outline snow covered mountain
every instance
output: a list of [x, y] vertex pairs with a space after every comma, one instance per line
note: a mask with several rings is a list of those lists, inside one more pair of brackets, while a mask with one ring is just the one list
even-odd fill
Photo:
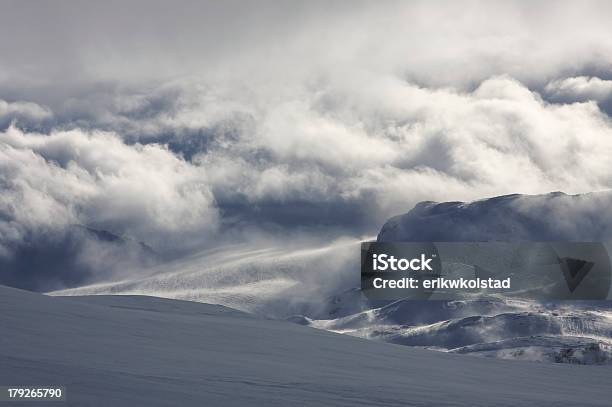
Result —
[[[610, 363], [612, 359], [612, 301], [562, 302], [543, 303], [497, 297], [482, 300], [448, 301], [401, 301], [336, 319], [302, 320], [303, 324], [371, 339], [411, 346], [420, 346], [452, 352], [494, 357], [572, 363]], [[378, 236], [378, 241], [584, 241], [612, 242], [612, 217], [608, 209], [612, 204], [612, 194], [607, 192], [573, 196], [559, 193], [536, 196], [508, 195], [469, 203], [459, 202], [437, 203], [424, 201], [406, 214], [392, 218], [383, 227]]]
[[575, 195], [568, 195], [561, 192], [539, 195], [527, 195], [513, 194], [470, 202], [445, 202], [441, 203], [428, 201], [419, 203], [408, 213], [391, 218], [383, 226], [378, 235], [378, 241], [431, 241], [435, 242], [464, 241], [587, 241], [608, 242], [612, 241], [612, 213], [609, 209], [612, 205], [612, 190]]
[[[609, 302], [568, 302], [546, 303], [497, 297], [479, 300], [451, 301], [398, 301], [394, 303], [369, 301], [359, 292], [359, 243], [353, 240], [337, 242], [325, 246], [293, 249], [282, 246], [262, 248], [236, 247], [200, 254], [191, 258], [159, 266], [150, 274], [120, 281], [60, 291], [55, 295], [142, 294], [219, 304], [272, 318], [285, 319], [301, 324], [375, 340], [471, 355], [556, 362], [608, 364], [612, 359], [612, 308]], [[612, 207], [612, 193], [603, 192], [574, 196], [558, 193], [536, 196], [511, 195], [467, 203], [422, 203], [406, 214], [390, 219], [378, 235], [378, 241], [537, 240], [612, 241], [612, 217], [607, 208]]]
[[0, 286], [0, 383], [61, 385], [66, 387], [67, 405], [74, 406], [245, 406], [352, 406], [356, 405], [383, 406], [429, 405], [442, 406], [577, 406], [609, 406], [612, 371], [608, 366], [557, 365], [474, 358], [380, 343], [300, 326], [283, 321], [264, 319], [220, 306], [139, 296], [52, 297]]

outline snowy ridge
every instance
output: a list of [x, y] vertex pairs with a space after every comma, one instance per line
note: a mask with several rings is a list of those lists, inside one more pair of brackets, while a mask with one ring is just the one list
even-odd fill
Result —
[[612, 190], [585, 194], [570, 195], [560, 192], [538, 195], [526, 195], [516, 194], [501, 196], [470, 202], [421, 202], [408, 212], [391, 218], [383, 226], [378, 235], [378, 241], [430, 241], [436, 242], [463, 241], [587, 241], [612, 242], [612, 215], [608, 212], [612, 202]]

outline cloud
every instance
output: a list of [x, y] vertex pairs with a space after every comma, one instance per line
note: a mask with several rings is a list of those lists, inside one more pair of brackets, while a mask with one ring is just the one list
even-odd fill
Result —
[[607, 80], [596, 77], [579, 76], [554, 80], [545, 86], [545, 94], [548, 99], [554, 102], [559, 103], [590, 102], [589, 101], [596, 102], [608, 115], [612, 115], [612, 80]]
[[[148, 247], [133, 240], [125, 239], [107, 232], [84, 227], [79, 225], [66, 225], [62, 228], [52, 229], [40, 227], [31, 229], [1, 222], [0, 230], [3, 234], [3, 251], [0, 255], [0, 281], [5, 284], [31, 290], [46, 291], [72, 287], [91, 282], [124, 278], [129, 275], [146, 275], [148, 269], [160, 259]], [[13, 231], [12, 239], [3, 233]], [[16, 233], [19, 233], [20, 240], [15, 240]]]
[[67, 2], [34, 6], [17, 2], [6, 3], [0, 15], [0, 52], [7, 56], [0, 65], [0, 75], [4, 88], [13, 92], [33, 94], [45, 86], [44, 101], [52, 104], [88, 84], [118, 81], [127, 84], [195, 75], [213, 78], [268, 85], [271, 93], [282, 92], [282, 88], [296, 82], [336, 73], [348, 75], [361, 71], [394, 75], [425, 86], [459, 86], [468, 88], [492, 76], [507, 74], [530, 86], [544, 85], [553, 79], [587, 70], [604, 71], [611, 61], [612, 41], [607, 31], [612, 8], [606, 1], [524, 3], [507, 1], [502, 5], [481, 1], [451, 2], [369, 2], [333, 3], [319, 1], [285, 4], [270, 0], [246, 6], [243, 2], [183, 1], [171, 8], [159, 1], [133, 1], [127, 4], [112, 1], [98, 4]]
[[57, 230], [74, 223], [110, 231], [154, 244], [168, 250], [185, 245], [184, 239], [189, 239], [194, 246], [207, 239], [210, 232], [216, 229], [217, 213], [213, 205], [213, 198], [205, 179], [205, 174], [159, 145], [127, 145], [115, 134], [96, 131], [86, 132], [78, 130], [53, 132], [46, 134], [27, 133], [15, 127], [11, 127], [0, 134], [0, 183], [3, 188], [0, 210], [3, 229], [8, 229], [9, 241], [19, 241], [26, 231], [41, 229]]
[[580, 76], [555, 80], [549, 83], [546, 87], [546, 91], [554, 98], [561, 101], [575, 102], [592, 101], [604, 101], [612, 96], [612, 80], [605, 80], [595, 77]]
[[517, 192], [536, 193], [557, 190], [580, 192], [609, 188], [612, 182], [606, 163], [611, 152], [610, 125], [605, 115], [595, 104], [581, 103], [562, 105], [548, 103], [521, 83], [508, 77], [497, 77], [485, 81], [471, 93], [445, 88], [425, 88], [391, 78], [371, 77], [364, 81], [339, 85], [335, 81], [316, 94], [302, 95], [299, 103], [293, 100], [270, 105], [255, 118], [252, 132], [240, 135], [220, 148], [206, 149], [194, 158], [194, 164], [212, 169], [209, 173], [214, 190], [228, 199], [238, 194], [254, 204], [297, 201], [349, 203], [359, 202], [371, 210], [367, 216], [378, 220], [404, 210], [421, 199], [475, 199], [483, 196]]
[[322, 239], [330, 236], [374, 234], [388, 217], [408, 210], [420, 200], [470, 200], [507, 193], [584, 192], [611, 188], [612, 128], [610, 122], [610, 4], [594, 2], [521, 4], [401, 2], [334, 4], [311, 2], [298, 5], [188, 2], [173, 8], [155, 2], [118, 4], [13, 4], [12, 13], [0, 13], [0, 52], [8, 56], [0, 64], [0, 102], [0, 248], [7, 257], [15, 254], [32, 237], [66, 233], [75, 224], [141, 240], [163, 254], [176, 255], [223, 243], [269, 235], [281, 241], [304, 233]]
[[53, 115], [49, 108], [35, 103], [19, 101], [15, 102], [7, 102], [1, 99], [0, 100], [0, 129], [4, 129], [14, 122], [26, 127], [30, 127], [39, 126], [48, 122], [52, 119]]
[[[88, 225], [101, 226], [149, 241], [161, 232], [206, 230], [205, 225], [214, 224], [217, 210], [252, 224], [276, 223], [287, 226], [332, 224], [349, 230], [370, 231], [393, 214], [404, 211], [420, 200], [472, 199], [506, 193], [539, 193], [557, 189], [575, 193], [611, 188], [612, 180], [606, 161], [612, 152], [611, 127], [606, 115], [593, 103], [552, 104], [517, 80], [504, 76], [487, 79], [472, 91], [424, 87], [389, 76], [369, 75], [320, 83], [315, 91], [304, 87], [284, 97], [270, 98], [266, 91], [256, 87], [240, 92], [233, 88], [219, 89], [191, 80], [152, 87], [149, 93], [115, 95], [112, 105], [99, 104], [87, 126], [106, 130], [81, 129], [82, 118], [63, 124], [75, 130], [50, 132], [47, 136], [28, 133], [14, 127], [4, 132], [3, 141], [13, 154], [24, 154], [11, 161], [40, 160], [38, 179], [49, 171], [57, 183], [52, 201], [66, 217], [79, 215]], [[62, 201], [64, 183], [75, 193]], [[340, 213], [349, 213], [358, 218], [349, 223]], [[16, 179], [28, 178], [26, 174], [17, 174]]]

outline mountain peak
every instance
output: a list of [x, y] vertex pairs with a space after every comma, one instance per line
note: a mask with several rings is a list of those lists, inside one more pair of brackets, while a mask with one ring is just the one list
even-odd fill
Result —
[[429, 201], [420, 202], [411, 210], [405, 214], [391, 218], [383, 226], [378, 236], [378, 241], [543, 241], [603, 241], [612, 240], [612, 217], [608, 209], [612, 203], [612, 192], [607, 191], [578, 195], [568, 195], [562, 192], [555, 192], [539, 195], [510, 194], [469, 202], [454, 201], [441, 203]]

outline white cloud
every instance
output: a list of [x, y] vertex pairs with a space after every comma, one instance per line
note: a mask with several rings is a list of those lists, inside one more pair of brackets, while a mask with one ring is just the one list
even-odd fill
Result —
[[[612, 151], [612, 129], [605, 115], [593, 104], [555, 105], [546, 102], [519, 82], [506, 77], [493, 78], [484, 82], [472, 92], [461, 92], [450, 89], [428, 89], [402, 82], [372, 77], [364, 87], [352, 82], [345, 88], [332, 86], [324, 92], [306, 96], [301, 103], [270, 105], [257, 118], [257, 132], [242, 135], [239, 141], [221, 150], [203, 152], [199, 158], [200, 165], [214, 167], [212, 178], [217, 188], [223, 189], [222, 183], [226, 180], [228, 189], [240, 190], [254, 201], [262, 199], [283, 199], [287, 196], [311, 200], [362, 199], [373, 196], [387, 215], [407, 209], [419, 199], [473, 199], [483, 196], [515, 192], [540, 193], [555, 190], [582, 192], [612, 187], [612, 177], [606, 165]], [[263, 151], [263, 158], [251, 163], [250, 158]]]
[[[243, 199], [253, 205], [307, 202], [315, 204], [357, 204], [375, 211], [369, 215], [379, 224], [387, 217], [406, 210], [420, 200], [467, 200], [504, 193], [540, 193], [556, 190], [576, 193], [612, 187], [608, 159], [612, 154], [612, 129], [609, 121], [594, 103], [550, 104], [515, 79], [495, 76], [469, 92], [448, 88], [425, 88], [387, 76], [370, 75], [323, 83], [314, 91], [304, 87], [284, 97], [270, 99], [264, 89], [250, 88], [247, 97], [231, 88], [210, 95], [209, 87], [190, 81], [174, 86], [170, 102], [156, 101], [162, 108], [151, 115], [128, 116], [112, 122], [121, 135], [121, 129], [149, 129], [153, 135], [170, 134], [169, 143], [179, 151], [189, 150], [195, 157], [187, 162], [159, 144], [127, 144], [116, 134], [97, 131], [54, 131], [47, 135], [35, 135], [11, 128], [2, 135], [3, 146], [13, 154], [23, 155], [10, 158], [13, 163], [33, 161], [38, 164], [17, 166], [21, 172], [14, 177], [34, 191], [44, 188], [53, 191], [44, 197], [51, 200], [66, 217], [127, 232], [142, 239], [162, 233], [208, 230], [215, 218], [214, 200], [227, 204]], [[145, 132], [140, 140], [147, 143], [153, 137]], [[145, 93], [140, 100], [158, 100]], [[209, 114], [212, 105], [218, 113]], [[39, 171], [36, 176], [25, 171]], [[41, 205], [48, 210], [54, 205]]]
[[612, 80], [605, 80], [595, 77], [578, 76], [569, 78], [555, 80], [546, 85], [545, 91], [555, 100], [571, 102], [586, 101], [603, 101], [612, 97]]
[[[3, 188], [1, 201], [2, 219], [8, 219], [10, 224], [29, 230], [40, 228], [61, 228], [71, 224], [80, 224], [109, 230], [120, 235], [124, 234], [159, 246], [162, 250], [200, 243], [209, 239], [216, 228], [217, 215], [203, 171], [190, 165], [159, 145], [127, 145], [115, 134], [96, 131], [55, 131], [47, 135], [23, 132], [14, 126], [0, 133], [0, 182]], [[2, 228], [7, 227], [5, 220]]]

